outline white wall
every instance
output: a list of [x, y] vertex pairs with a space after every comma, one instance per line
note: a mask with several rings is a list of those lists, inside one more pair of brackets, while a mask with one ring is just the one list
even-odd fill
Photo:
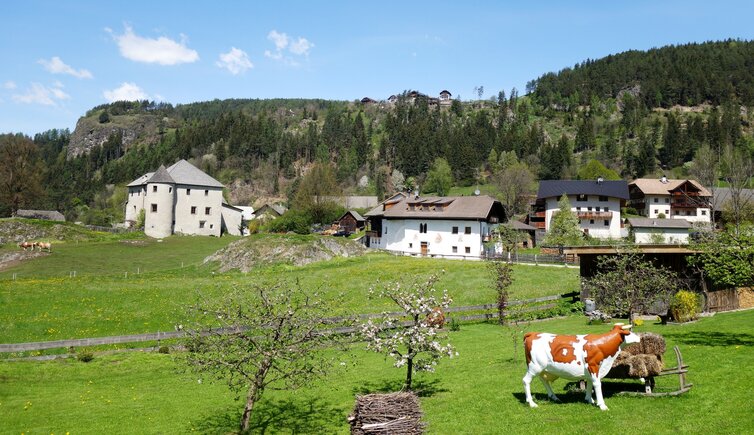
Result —
[[[432, 256], [452, 257], [463, 258], [470, 257], [477, 258], [483, 253], [483, 236], [489, 233], [490, 228], [496, 226], [483, 222], [468, 220], [458, 220], [382, 219], [382, 238], [370, 238], [370, 247], [383, 249], [415, 255], [422, 255], [422, 242], [427, 242], [427, 255]], [[420, 224], [427, 224], [427, 233], [420, 233]], [[458, 228], [458, 234], [452, 234], [453, 226]], [[466, 227], [470, 228], [470, 234], [465, 234]]]
[[[661, 212], [667, 218], [680, 219], [684, 219], [690, 222], [711, 222], [711, 212], [710, 208], [683, 209], [671, 209], [671, 199], [670, 195], [646, 195], [646, 206], [644, 216], [652, 218], [657, 218]], [[689, 215], [685, 214], [688, 211], [692, 213]]]
[[125, 220], [135, 222], [138, 218], [139, 212], [144, 208], [145, 186], [128, 187], [128, 195], [125, 213]]
[[[608, 196], [607, 201], [599, 201], [599, 195], [588, 195], [586, 201], [577, 201], [576, 195], [569, 195], [568, 198], [571, 205], [571, 209], [574, 213], [583, 212], [589, 212], [590, 206], [592, 212], [596, 212], [598, 207], [600, 212], [605, 212], [605, 207], [611, 215], [608, 226], [604, 224], [604, 219], [600, 218], [594, 219], [594, 223], [590, 223], [590, 219], [580, 219], [580, 226], [582, 230], [587, 229], [590, 236], [604, 239], [611, 238], [617, 239], [621, 237], [620, 199]], [[546, 214], [545, 219], [546, 231], [549, 231], [552, 217], [559, 209], [558, 202], [560, 198], [553, 198], [546, 198]]]
[[[172, 184], [154, 183], [149, 183], [146, 187], [146, 194], [144, 197], [145, 219], [145, 234], [150, 237], [159, 238], [170, 236], [173, 232], [173, 203], [175, 195], [175, 189]], [[157, 210], [153, 211], [152, 204], [156, 204]]]
[[[222, 188], [204, 186], [182, 185], [176, 185], [175, 219], [174, 232], [183, 234], [202, 235], [220, 236], [221, 232], [222, 212]], [[196, 207], [195, 214], [191, 213], [191, 207]], [[206, 214], [205, 209], [210, 207], [210, 214]], [[186, 193], [190, 189], [190, 194]]]
[[243, 212], [230, 207], [222, 206], [221, 210], [222, 224], [225, 228], [228, 234], [238, 236], [242, 235], [240, 228], [243, 220]]
[[644, 244], [654, 243], [653, 238], [655, 234], [662, 234], [662, 243], [671, 244], [688, 244], [689, 232], [688, 228], [665, 228], [661, 229], [653, 228], [633, 228], [635, 243]]

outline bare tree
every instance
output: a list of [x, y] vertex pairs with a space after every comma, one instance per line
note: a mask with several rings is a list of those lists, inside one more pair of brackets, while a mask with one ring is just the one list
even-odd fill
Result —
[[741, 150], [728, 146], [723, 152], [721, 159], [721, 166], [723, 179], [728, 183], [730, 191], [730, 199], [729, 203], [736, 234], [739, 233], [740, 225], [743, 219], [749, 201], [753, 200], [751, 192], [747, 193], [746, 188], [749, 184], [750, 180], [754, 175], [754, 165], [749, 155]]
[[533, 192], [534, 186], [534, 176], [525, 163], [513, 163], [494, 176], [495, 183], [500, 193], [498, 196], [505, 210], [506, 216], [509, 221], [514, 215], [527, 211], [528, 207], [529, 195]]
[[719, 155], [712, 150], [709, 146], [703, 145], [696, 151], [693, 162], [693, 166], [691, 172], [696, 179], [698, 181], [709, 190], [712, 196], [709, 206], [711, 210], [711, 220], [714, 225], [715, 219], [714, 209], [715, 195], [719, 173]]
[[227, 382], [229, 388], [237, 392], [246, 391], [246, 400], [240, 424], [241, 431], [248, 430], [254, 406], [260, 399], [265, 389], [294, 389], [326, 373], [332, 362], [322, 357], [320, 351], [331, 347], [344, 339], [343, 335], [329, 333], [325, 329], [333, 323], [325, 319], [331, 313], [329, 304], [323, 302], [317, 293], [308, 293], [298, 284], [282, 282], [268, 287], [258, 286], [235, 290], [219, 298], [202, 298], [199, 302], [188, 307], [190, 317], [186, 325], [187, 335], [185, 345], [188, 350], [184, 358], [190, 369], [200, 374], [206, 374]]

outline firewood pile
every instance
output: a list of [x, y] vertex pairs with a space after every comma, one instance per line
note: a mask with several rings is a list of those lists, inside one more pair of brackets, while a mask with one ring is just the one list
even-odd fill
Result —
[[624, 347], [614, 362], [612, 367], [607, 376], [609, 378], [644, 378], [660, 375], [663, 369], [663, 363], [662, 358], [666, 348], [665, 340], [662, 336], [652, 333], [639, 333], [641, 338], [640, 342], [631, 344]]
[[425, 423], [421, 422], [422, 414], [418, 397], [413, 392], [399, 392], [387, 394], [373, 394], [357, 396], [354, 411], [348, 418], [351, 428], [351, 433], [359, 435], [376, 434], [384, 434], [411, 435], [424, 433]]

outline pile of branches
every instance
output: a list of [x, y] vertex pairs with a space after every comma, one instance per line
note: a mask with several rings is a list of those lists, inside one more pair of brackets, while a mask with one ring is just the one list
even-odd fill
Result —
[[411, 435], [424, 433], [425, 423], [421, 422], [422, 414], [418, 397], [412, 392], [400, 392], [387, 394], [372, 394], [356, 397], [356, 403], [353, 413], [348, 418], [351, 428], [351, 433], [360, 435], [373, 434], [388, 434]]
[[663, 368], [663, 364], [662, 357], [666, 350], [666, 346], [664, 338], [658, 334], [650, 333], [640, 333], [641, 342], [628, 345], [623, 348], [614, 363], [607, 377], [620, 379], [625, 378], [641, 378], [655, 376], [659, 375]]

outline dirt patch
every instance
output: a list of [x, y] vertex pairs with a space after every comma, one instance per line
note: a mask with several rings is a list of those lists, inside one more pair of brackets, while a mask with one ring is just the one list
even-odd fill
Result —
[[257, 267], [274, 264], [288, 264], [300, 266], [320, 261], [326, 261], [338, 257], [348, 257], [364, 255], [366, 248], [358, 242], [342, 238], [314, 236], [304, 238], [297, 236], [291, 237], [279, 236], [277, 237], [249, 238], [237, 241], [218, 251], [205, 259], [204, 263], [215, 262], [219, 264], [219, 271], [239, 270], [243, 272], [247, 272]]
[[17, 252], [8, 252], [0, 254], [0, 271], [2, 271], [19, 264], [24, 261], [34, 258], [49, 255], [49, 253], [44, 252], [24, 251], [20, 250]]

